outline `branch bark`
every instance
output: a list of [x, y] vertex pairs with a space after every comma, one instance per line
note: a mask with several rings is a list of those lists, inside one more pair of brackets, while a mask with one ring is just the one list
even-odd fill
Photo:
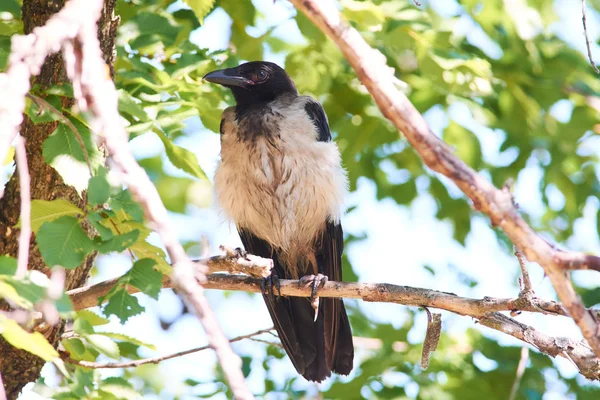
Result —
[[291, 0], [298, 10], [302, 11], [316, 26], [335, 42], [357, 74], [358, 77], [370, 93], [383, 114], [387, 118], [399, 129], [429, 168], [448, 177], [472, 200], [474, 208], [488, 215], [493, 226], [500, 227], [517, 247], [522, 250], [528, 259], [539, 264], [551, 281], [561, 301], [581, 330], [583, 335], [598, 357], [600, 354], [600, 327], [595, 316], [587, 311], [569, 279], [567, 270], [578, 269], [592, 269], [600, 271], [600, 258], [582, 253], [562, 251], [553, 246], [536, 233], [519, 214], [508, 190], [499, 190], [454, 155], [452, 149], [432, 132], [425, 120], [404, 94], [396, 89], [394, 71], [386, 65], [386, 60], [384, 55], [370, 47], [357, 31], [346, 22], [332, 2], [312, 0]]
[[[380, 283], [353, 283], [328, 281], [319, 292], [320, 297], [354, 298], [372, 302], [388, 302], [408, 306], [436, 308], [475, 318], [483, 325], [512, 336], [533, 346], [540, 351], [553, 357], [559, 355], [570, 359], [584, 376], [591, 380], [600, 380], [600, 360], [585, 343], [568, 338], [548, 336], [499, 312], [517, 310], [558, 315], [567, 315], [558, 303], [536, 299], [533, 304], [524, 299], [499, 299], [491, 298], [475, 299], [460, 297], [454, 294], [419, 288]], [[260, 293], [262, 280], [247, 276], [222, 274], [215, 273], [207, 276], [203, 288], [210, 289], [242, 291]], [[118, 278], [67, 292], [76, 310], [98, 305], [98, 298], [104, 296], [117, 282]], [[282, 296], [310, 297], [310, 288], [301, 287], [298, 280], [280, 280]], [[166, 276], [162, 288], [174, 287], [172, 281]], [[129, 293], [140, 292], [136, 287], [127, 286]]]

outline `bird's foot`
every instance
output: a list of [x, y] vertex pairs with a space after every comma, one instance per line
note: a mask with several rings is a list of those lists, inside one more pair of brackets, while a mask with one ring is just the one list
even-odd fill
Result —
[[246, 259], [247, 259], [247, 251], [239, 247], [238, 247], [233, 250], [235, 255], [239, 258]]
[[315, 311], [315, 316], [314, 320], [317, 321], [319, 302], [319, 298], [317, 295], [318, 289], [323, 287], [328, 280], [327, 276], [320, 273], [316, 275], [307, 275], [300, 278], [299, 282], [299, 286], [304, 288], [311, 287], [311, 292], [310, 301], [312, 306]]
[[281, 296], [280, 283], [279, 278], [275, 269], [272, 269], [270, 275], [261, 281], [261, 291], [263, 295], [268, 295], [274, 298], [275, 294], [275, 288], [277, 291], [277, 296]]

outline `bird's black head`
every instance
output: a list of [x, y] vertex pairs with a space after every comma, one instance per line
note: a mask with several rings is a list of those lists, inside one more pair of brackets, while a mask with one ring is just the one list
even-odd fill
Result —
[[207, 81], [223, 85], [231, 90], [235, 98], [238, 105], [251, 105], [271, 101], [283, 94], [298, 94], [294, 84], [283, 68], [271, 62], [254, 61], [242, 64], [237, 67], [210, 72], [202, 78]]

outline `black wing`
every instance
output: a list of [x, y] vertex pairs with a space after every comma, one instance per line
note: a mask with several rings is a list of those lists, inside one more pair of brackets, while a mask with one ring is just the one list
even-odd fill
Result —
[[[319, 311], [319, 317], [324, 322], [325, 354], [328, 368], [337, 373], [347, 375], [352, 370], [354, 353], [351, 329], [342, 299], [328, 298], [320, 298]], [[330, 280], [343, 281], [342, 273], [343, 233], [341, 224], [328, 221], [324, 231], [317, 246], [317, 261], [319, 265], [319, 272], [327, 276]]]
[[[319, 382], [328, 377], [332, 371], [346, 375], [351, 371], [353, 363], [353, 347], [351, 329], [341, 299], [321, 298], [317, 320], [314, 320], [314, 311], [308, 299], [297, 297], [278, 297], [263, 295], [265, 302], [283, 346], [297, 371], [308, 380]], [[320, 273], [327, 275], [331, 280], [341, 280], [341, 256], [343, 249], [343, 233], [339, 224], [327, 223], [327, 227], [318, 241], [316, 250]], [[244, 229], [239, 229], [239, 233], [246, 250], [251, 253], [259, 256], [273, 259], [275, 271], [280, 279], [292, 279], [278, 260], [278, 256], [268, 243]]]
[[[263, 295], [268, 310], [282, 344], [297, 371], [304, 376], [306, 369], [306, 364], [304, 360], [304, 353], [296, 333], [295, 324], [295, 319], [299, 319], [300, 315], [294, 317], [292, 301], [307, 300], [300, 298], [276, 298], [273, 296]], [[278, 261], [277, 255], [266, 241], [262, 240], [246, 229], [238, 229], [239, 234], [245, 249], [250, 253], [261, 257], [273, 259], [275, 272], [279, 278], [283, 279], [287, 276], [285, 271]]]
[[305, 104], [304, 108], [306, 112], [312, 121], [315, 125], [317, 129], [318, 135], [317, 137], [318, 141], [327, 142], [332, 140], [332, 138], [329, 126], [327, 117], [321, 104], [311, 99]]

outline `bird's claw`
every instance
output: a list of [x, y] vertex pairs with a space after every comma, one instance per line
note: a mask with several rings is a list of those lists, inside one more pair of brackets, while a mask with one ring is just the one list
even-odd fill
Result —
[[319, 298], [317, 295], [318, 289], [323, 287], [328, 280], [327, 276], [320, 273], [316, 275], [307, 275], [300, 278], [299, 283], [299, 287], [311, 287], [311, 292], [310, 301], [312, 306], [315, 311], [315, 316], [314, 320], [316, 321], [318, 314]]
[[274, 287], [277, 291], [277, 296], [281, 296], [281, 286], [279, 278], [275, 270], [273, 269], [268, 277], [262, 279], [261, 284], [261, 291], [263, 295], [275, 296], [275, 292]]
[[243, 259], [247, 259], [247, 251], [239, 247], [238, 247], [234, 249], [234, 251], [237, 256], [238, 257]]

